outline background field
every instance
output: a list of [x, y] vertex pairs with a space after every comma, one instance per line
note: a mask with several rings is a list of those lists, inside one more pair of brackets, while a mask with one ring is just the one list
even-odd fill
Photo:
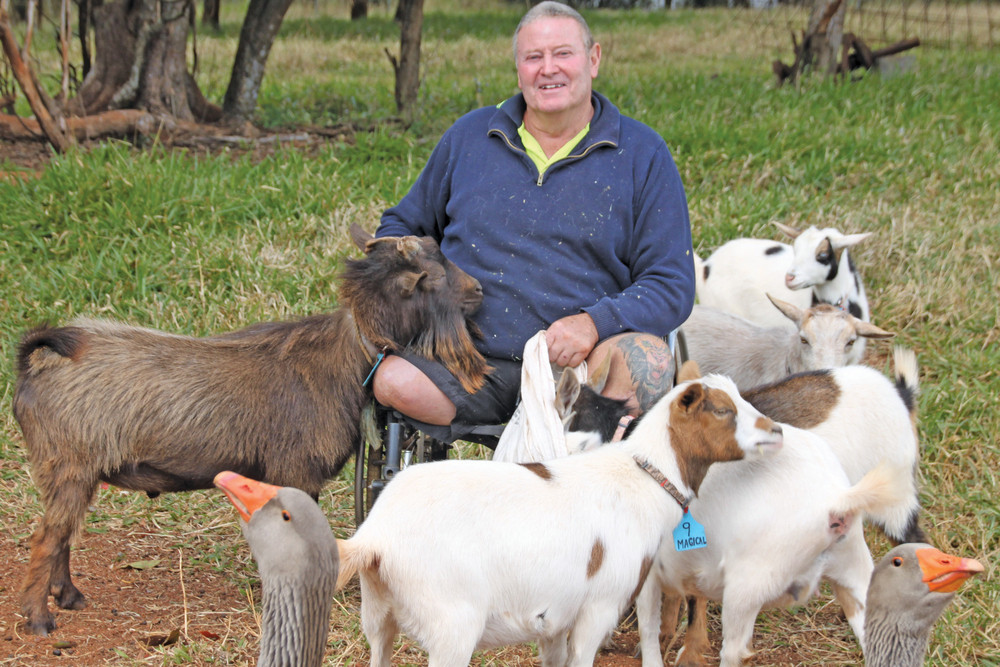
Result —
[[[464, 111], [502, 100], [514, 91], [509, 37], [523, 8], [483, 2], [459, 7], [429, 0], [425, 22], [420, 120], [406, 130], [393, 121], [392, 72], [383, 49], [397, 50], [398, 30], [380, 6], [364, 24], [346, 21], [346, 4], [295, 4], [272, 53], [260, 98], [259, 121], [281, 137], [272, 143], [169, 150], [114, 142], [53, 158], [36, 178], [0, 183], [0, 664], [252, 664], [256, 649], [259, 586], [232, 509], [213, 491], [149, 499], [102, 488], [73, 561], [92, 608], [59, 614], [61, 629], [48, 640], [25, 636], [17, 624], [17, 591], [27, 558], [27, 540], [41, 512], [10, 408], [16, 343], [24, 329], [43, 321], [62, 323], [79, 314], [107, 317], [198, 336], [334, 308], [339, 261], [351, 252], [345, 229], [354, 220], [373, 230], [380, 212], [406, 192], [443, 129]], [[789, 38], [762, 31], [750, 11], [699, 10], [674, 12], [604, 11], [586, 14], [605, 53], [597, 88], [665, 136], [687, 187], [696, 249], [704, 256], [726, 239], [747, 235], [779, 238], [771, 221], [875, 232], [854, 254], [868, 286], [874, 322], [916, 350], [921, 365], [920, 432], [924, 448], [920, 472], [928, 531], [938, 547], [984, 561], [988, 572], [967, 584], [935, 630], [928, 665], [1000, 665], [999, 583], [995, 573], [1000, 557], [1000, 380], [998, 244], [1000, 229], [1000, 61], [995, 50], [922, 46], [907, 54], [907, 69], [892, 75], [870, 75], [848, 84], [814, 80], [799, 88], [773, 88], [770, 62], [792, 59]], [[802, 610], [766, 612], [757, 624], [755, 664], [859, 665], [861, 652], [827, 593]], [[198, 32], [198, 79], [209, 98], [222, 99], [243, 10], [225, 4], [221, 35]], [[336, 600], [327, 664], [352, 664], [367, 658], [358, 622], [358, 591], [351, 587]], [[321, 500], [338, 535], [349, 535], [353, 527], [352, 469], [330, 483]], [[530, 651], [523, 648], [482, 654], [483, 664], [530, 664]], [[425, 657], [405, 641], [396, 662], [424, 665]], [[869, 363], [884, 369], [888, 344], [870, 344]], [[180, 641], [155, 648], [148, 644], [174, 630]], [[299, 133], [302, 126], [329, 128], [328, 138]], [[869, 533], [876, 557], [888, 548], [880, 536]], [[628, 664], [626, 648], [604, 664]]]

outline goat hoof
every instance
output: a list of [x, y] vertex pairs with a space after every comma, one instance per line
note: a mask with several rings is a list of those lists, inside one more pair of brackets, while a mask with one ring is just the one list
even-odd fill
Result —
[[707, 663], [702, 655], [696, 653], [683, 647], [682, 647], [678, 654], [675, 664], [676, 667], [706, 667]]
[[46, 612], [41, 618], [37, 618], [29, 617], [26, 623], [27, 630], [32, 634], [45, 637], [49, 636], [50, 632], [54, 631], [57, 626], [54, 616], [50, 613]]
[[73, 586], [63, 587], [63, 589], [60, 594], [55, 597], [55, 601], [60, 608], [71, 610], [83, 610], [87, 605], [87, 601], [84, 595], [77, 589]]

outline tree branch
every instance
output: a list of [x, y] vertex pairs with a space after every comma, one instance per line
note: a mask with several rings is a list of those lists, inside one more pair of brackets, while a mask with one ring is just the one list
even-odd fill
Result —
[[[41, 130], [57, 152], [65, 152], [73, 143], [72, 137], [63, 132], [58, 123], [50, 114], [35, 85], [30, 68], [21, 58], [16, 40], [10, 25], [6, 11], [0, 8], [0, 38], [3, 50], [11, 65], [12, 71], [37, 119]], [[62, 117], [57, 120], [62, 121]]]

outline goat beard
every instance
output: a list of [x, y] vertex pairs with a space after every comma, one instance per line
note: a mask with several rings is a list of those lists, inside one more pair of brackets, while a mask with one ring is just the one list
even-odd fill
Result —
[[461, 323], [452, 318], [434, 318], [430, 326], [424, 330], [407, 349], [427, 358], [436, 358], [457, 378], [467, 392], [473, 393], [483, 386], [486, 377], [492, 370], [482, 355], [474, 346], [473, 338], [481, 338], [481, 332], [473, 322], [466, 320]]

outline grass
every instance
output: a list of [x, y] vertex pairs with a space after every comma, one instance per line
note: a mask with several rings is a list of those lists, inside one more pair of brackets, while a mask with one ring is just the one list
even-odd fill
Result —
[[[798, 88], [773, 88], [770, 60], [791, 57], [790, 43], [763, 32], [751, 13], [702, 10], [657, 13], [608, 11], [587, 13], [605, 53], [597, 88], [662, 134], [674, 153], [687, 189], [696, 248], [702, 255], [737, 235], [777, 237], [771, 221], [875, 232], [855, 253], [867, 286], [875, 322], [915, 349], [921, 364], [920, 431], [923, 447], [920, 475], [930, 535], [938, 546], [986, 562], [987, 574], [967, 584], [935, 630], [928, 665], [977, 666], [1000, 665], [1000, 586], [992, 566], [1000, 560], [1000, 328], [998, 245], [1000, 234], [1000, 64], [994, 50], [924, 46], [912, 51], [913, 69], [893, 76], [868, 75], [850, 84], [813, 80]], [[420, 119], [406, 131], [393, 124], [392, 73], [383, 49], [397, 50], [398, 30], [380, 7], [366, 23], [350, 23], [342, 6], [295, 4], [273, 49], [260, 97], [259, 123], [276, 128], [352, 121], [373, 124], [374, 130], [306, 151], [286, 146], [265, 157], [134, 147], [116, 142], [55, 157], [37, 180], [0, 184], [0, 467], [0, 516], [9, 538], [23, 545], [41, 511], [24, 463], [19, 432], [10, 411], [16, 343], [23, 329], [42, 321], [60, 322], [85, 314], [119, 319], [180, 333], [200, 335], [333, 308], [338, 263], [350, 251], [345, 230], [352, 220], [373, 229], [380, 211], [405, 194], [443, 129], [461, 112], [506, 98], [515, 88], [508, 41], [521, 7], [428, 5], [424, 38]], [[173, 539], [191, 543], [193, 566], [229, 570], [235, 585], [251, 589], [252, 576], [229, 509], [212, 493], [165, 497], [154, 508], [141, 498], [110, 493], [87, 525], [89, 530], [127, 530], [133, 517], [151, 515]], [[825, 599], [796, 614], [768, 611], [758, 624], [756, 646], [792, 644], [806, 665], [855, 664], [859, 657], [848, 633], [837, 629], [830, 649], [801, 634], [804, 616], [812, 620]], [[221, 99], [238, 35], [240, 8], [226, 5], [220, 35], [199, 32], [199, 82], [210, 99]], [[366, 655], [358, 628], [356, 590], [336, 601], [329, 664], [347, 664]], [[330, 485], [322, 500], [338, 533], [347, 535], [354, 521], [349, 469]], [[206, 664], [196, 645], [164, 654], [163, 664]], [[518, 662], [524, 650], [483, 655], [483, 663]], [[420, 664], [421, 654], [402, 644], [398, 661]], [[197, 539], [216, 529], [231, 541]], [[873, 551], [881, 554], [886, 544], [873, 535]]]

